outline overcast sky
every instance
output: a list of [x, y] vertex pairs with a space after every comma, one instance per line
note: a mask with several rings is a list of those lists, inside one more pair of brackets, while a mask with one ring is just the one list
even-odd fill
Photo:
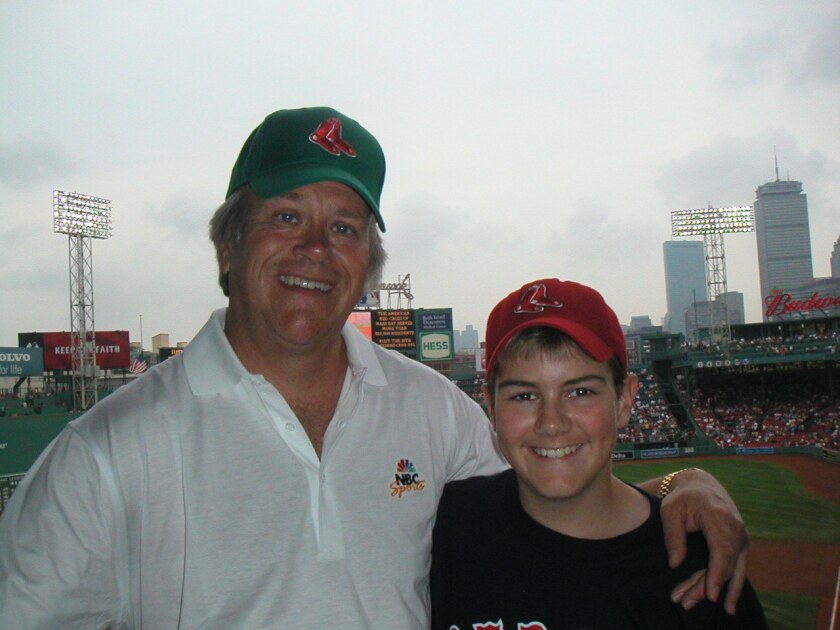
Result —
[[[453, 307], [456, 329], [471, 324], [483, 332], [487, 313], [499, 299], [528, 280], [551, 275], [598, 287], [625, 324], [635, 315], [649, 315], [657, 325], [666, 312], [662, 243], [670, 238], [670, 210], [752, 204], [757, 186], [774, 179], [774, 146], [782, 177], [802, 181], [808, 197], [815, 275], [829, 276], [829, 256], [840, 231], [840, 12], [836, 1], [569, 2], [521, 0], [517, 2], [285, 1], [76, 2], [4, 0], [0, 10], [0, 346], [17, 346], [17, 332], [70, 330], [67, 236], [52, 233], [52, 190], [59, 189], [109, 198], [113, 203], [113, 237], [93, 244], [96, 328], [128, 330], [149, 348], [153, 334], [169, 333], [171, 343], [190, 340], [215, 308], [225, 305], [205, 224], [225, 194], [232, 165], [247, 135], [271, 110], [327, 104], [358, 120], [381, 140], [389, 165], [381, 207], [387, 224], [388, 282], [410, 273], [415, 308]], [[748, 322], [761, 320], [755, 234], [725, 236], [729, 290], [744, 292]]]

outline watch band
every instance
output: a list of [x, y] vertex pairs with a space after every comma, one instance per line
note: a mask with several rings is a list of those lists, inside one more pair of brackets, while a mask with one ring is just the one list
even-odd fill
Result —
[[659, 496], [662, 498], [666, 497], [672, 490], [672, 483], [674, 478], [681, 473], [693, 470], [701, 470], [695, 467], [688, 467], [670, 473], [665, 476], [662, 481], [659, 488]]

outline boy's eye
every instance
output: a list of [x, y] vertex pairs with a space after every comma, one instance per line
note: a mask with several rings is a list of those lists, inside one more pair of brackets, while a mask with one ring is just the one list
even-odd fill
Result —
[[588, 396], [593, 394], [593, 390], [583, 387], [578, 387], [570, 391], [570, 396], [575, 397], [581, 397]]
[[517, 401], [530, 401], [536, 399], [536, 394], [532, 392], [521, 392], [513, 395], [510, 399]]

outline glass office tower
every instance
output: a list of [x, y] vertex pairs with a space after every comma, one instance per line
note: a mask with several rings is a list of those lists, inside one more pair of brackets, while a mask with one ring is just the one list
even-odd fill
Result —
[[685, 313], [696, 303], [708, 301], [705, 267], [704, 245], [702, 241], [664, 241], [663, 252], [665, 271], [667, 307], [668, 311], [665, 318], [665, 328], [672, 333], [681, 333], [688, 338]]
[[758, 186], [754, 206], [761, 293], [762, 300], [774, 294], [797, 293], [800, 288], [813, 280], [813, 268], [807, 202], [807, 197], [802, 191], [802, 183], [797, 181], [782, 181], [778, 180]]

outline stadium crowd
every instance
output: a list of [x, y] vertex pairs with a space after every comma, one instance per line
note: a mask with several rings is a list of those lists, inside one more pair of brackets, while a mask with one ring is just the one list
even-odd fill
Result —
[[666, 443], [691, 440], [695, 437], [693, 429], [680, 425], [676, 418], [670, 411], [657, 381], [652, 373], [646, 369], [635, 371], [639, 379], [640, 386], [628, 426], [620, 430], [618, 436], [618, 441], [625, 443]]
[[840, 402], [830, 397], [825, 386], [816, 379], [813, 370], [797, 369], [786, 369], [766, 373], [762, 377], [754, 373], [727, 373], [705, 377], [690, 394], [690, 410], [701, 430], [720, 447], [769, 446], [815, 446], [834, 449], [840, 448]]
[[[825, 352], [836, 353], [840, 342], [840, 332], [835, 331], [830, 333], [816, 333], [802, 334], [786, 337], [769, 336], [749, 340], [742, 338], [730, 340], [725, 347], [727, 351], [736, 353], [753, 352], [757, 353], [788, 354], [794, 352]], [[710, 354], [720, 353], [723, 349], [719, 343], [710, 344], [702, 341], [695, 344], [684, 346], [687, 351], [701, 351]]]

